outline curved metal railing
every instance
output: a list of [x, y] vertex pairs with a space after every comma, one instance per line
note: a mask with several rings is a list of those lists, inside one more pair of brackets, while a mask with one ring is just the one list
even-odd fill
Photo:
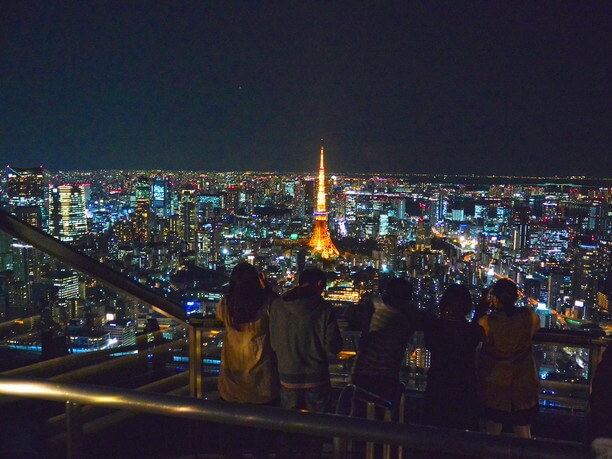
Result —
[[465, 431], [391, 422], [382, 422], [329, 414], [311, 413], [287, 410], [270, 407], [228, 403], [106, 387], [52, 382], [43, 380], [20, 378], [0, 377], [0, 394], [66, 403], [67, 449], [69, 458], [76, 459], [84, 456], [82, 426], [79, 421], [83, 404], [122, 410], [256, 428], [263, 428], [286, 432], [331, 437], [338, 437], [385, 444], [402, 446], [411, 450], [481, 456], [524, 458], [576, 459], [589, 457], [588, 451], [584, 445], [572, 442], [535, 439], [529, 440]]

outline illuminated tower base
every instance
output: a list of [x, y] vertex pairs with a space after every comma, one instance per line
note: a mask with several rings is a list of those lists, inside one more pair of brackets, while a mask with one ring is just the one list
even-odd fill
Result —
[[326, 216], [319, 220], [319, 216], [315, 216], [315, 224], [312, 237], [309, 243], [309, 245], [315, 253], [326, 259], [331, 259], [339, 257], [339, 252], [333, 243], [329, 235], [329, 229], [328, 229]]

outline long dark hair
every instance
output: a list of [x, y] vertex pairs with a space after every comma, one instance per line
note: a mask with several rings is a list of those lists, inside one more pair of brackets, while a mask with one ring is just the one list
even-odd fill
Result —
[[502, 310], [508, 315], [512, 315], [518, 309], [515, 303], [518, 298], [518, 289], [515, 283], [509, 279], [499, 279], [494, 285], [491, 290], [491, 294], [497, 298], [502, 303]]
[[265, 301], [266, 295], [257, 272], [255, 268], [250, 264], [245, 262], [240, 262], [233, 269], [230, 277], [229, 292], [226, 299], [229, 318], [230, 323], [228, 325], [235, 329], [241, 324], [252, 322]]
[[440, 299], [439, 306], [440, 312], [442, 317], [457, 319], [465, 318], [465, 317], [472, 309], [472, 299], [469, 290], [464, 285], [456, 284], [450, 284]]

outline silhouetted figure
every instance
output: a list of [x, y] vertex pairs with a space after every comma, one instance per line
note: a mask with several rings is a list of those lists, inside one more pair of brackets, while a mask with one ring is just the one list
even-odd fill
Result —
[[518, 297], [518, 291], [515, 283], [508, 279], [501, 279], [496, 282], [490, 292], [492, 312], [480, 319], [479, 323], [484, 331], [484, 339], [478, 362], [479, 396], [481, 405], [481, 418], [483, 422], [483, 430], [490, 433], [499, 434], [504, 424], [511, 425], [516, 436], [527, 438], [531, 437], [530, 425], [538, 410], [538, 395], [539, 383], [532, 351], [532, 338], [539, 326], [539, 318], [533, 309], [516, 307], [515, 303]]
[[[281, 408], [300, 410], [304, 409], [314, 412], [330, 412], [332, 408], [332, 399], [329, 369], [329, 360], [337, 355], [342, 349], [342, 339], [332, 305], [321, 296], [326, 286], [326, 276], [320, 269], [311, 268], [303, 271], [299, 279], [299, 286], [290, 290], [272, 303], [270, 315], [270, 333], [272, 347], [277, 355], [281, 384]], [[304, 458], [320, 458], [322, 450], [322, 438], [310, 437], [308, 438], [294, 438], [294, 443], [305, 443]], [[291, 457], [291, 444], [288, 436], [283, 434], [279, 452], [281, 457]]]
[[[269, 306], [275, 294], [266, 286], [264, 276], [259, 276], [254, 267], [245, 262], [236, 264], [231, 274], [228, 295], [220, 301], [217, 307], [217, 319], [224, 323], [225, 329], [218, 386], [220, 397], [227, 402], [278, 405], [280, 384], [275, 355], [271, 348], [269, 334]], [[241, 452], [264, 448], [265, 436], [260, 432], [243, 428], [227, 427], [222, 431], [221, 446], [225, 453], [231, 457], [240, 457]]]
[[478, 411], [477, 384], [475, 362], [475, 351], [482, 338], [482, 329], [478, 324], [467, 321], [466, 316], [473, 310], [470, 291], [463, 285], [453, 284], [448, 287], [442, 297], [439, 304], [440, 318], [422, 314], [418, 328], [423, 328], [426, 348], [431, 352], [431, 363], [427, 375], [427, 385], [425, 393], [425, 419], [428, 424], [444, 427], [463, 429], [478, 430]]
[[415, 329], [410, 316], [411, 307], [410, 303], [413, 290], [412, 284], [407, 280], [402, 278], [394, 278], [388, 284], [382, 297], [374, 296], [372, 300], [372, 312], [367, 326], [360, 341], [358, 354], [353, 367], [353, 383], [357, 386], [393, 402], [395, 407], [399, 400], [401, 387], [399, 377], [402, 361], [409, 341]]
[[590, 413], [588, 439], [591, 444], [592, 449], [597, 458], [612, 457], [612, 351], [609, 345], [602, 357], [601, 361], [597, 367], [592, 384], [592, 389], [590, 397]]

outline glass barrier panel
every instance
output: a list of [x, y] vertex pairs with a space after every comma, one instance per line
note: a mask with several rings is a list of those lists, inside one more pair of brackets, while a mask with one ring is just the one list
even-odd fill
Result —
[[[7, 375], [38, 377], [66, 382], [90, 383], [130, 388], [139, 388], [186, 371], [187, 335], [185, 328], [177, 322], [162, 316], [117, 289], [106, 286], [92, 277], [76, 271], [60, 261], [4, 232], [0, 232], [0, 372]], [[79, 251], [101, 261], [117, 271], [123, 271], [136, 282], [141, 282], [146, 288], [151, 277], [134, 275], [140, 270], [147, 271], [146, 258], [134, 255], [138, 251], [117, 245], [115, 250], [105, 249], [106, 256], [100, 258], [99, 241], [89, 244], [85, 240], [77, 246]], [[158, 294], [168, 297], [159, 283]]]

